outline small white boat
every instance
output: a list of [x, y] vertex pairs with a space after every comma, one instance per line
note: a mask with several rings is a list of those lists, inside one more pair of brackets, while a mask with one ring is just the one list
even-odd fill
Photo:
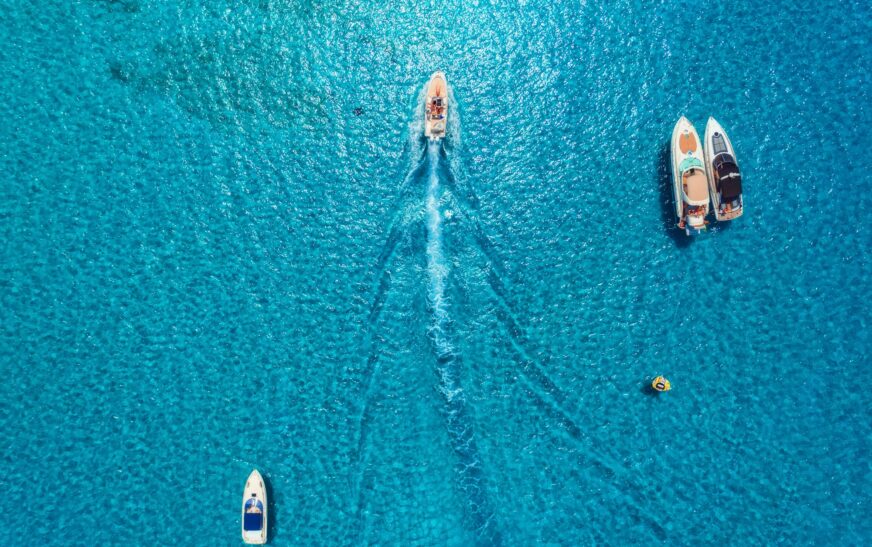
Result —
[[448, 89], [446, 77], [441, 71], [436, 71], [431, 77], [426, 87], [425, 96], [425, 136], [432, 140], [438, 140], [444, 137], [446, 133], [446, 127], [448, 112]]
[[707, 122], [705, 133], [705, 156], [708, 182], [715, 214], [718, 221], [725, 221], [737, 218], [743, 214], [744, 207], [741, 175], [732, 145], [726, 133], [718, 122], [714, 118], [710, 117]]
[[709, 194], [702, 147], [698, 134], [691, 122], [682, 116], [675, 125], [671, 141], [671, 154], [676, 212], [679, 227], [684, 229], [688, 235], [696, 235], [706, 228], [705, 218], [709, 209]]
[[242, 510], [242, 538], [245, 543], [258, 545], [265, 544], [267, 540], [267, 498], [263, 478], [256, 469], [251, 472], [247, 480], [244, 492]]

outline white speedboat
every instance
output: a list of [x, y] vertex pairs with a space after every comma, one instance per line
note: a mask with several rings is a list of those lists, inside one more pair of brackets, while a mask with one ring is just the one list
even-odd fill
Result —
[[682, 116], [675, 125], [671, 141], [671, 152], [676, 214], [679, 220], [678, 225], [685, 230], [688, 235], [696, 235], [706, 228], [706, 218], [709, 208], [709, 195], [702, 146], [697, 132], [689, 120]]
[[267, 540], [267, 498], [263, 478], [256, 469], [251, 472], [247, 480], [244, 492], [242, 511], [242, 533], [243, 541], [247, 544], [265, 544]]
[[432, 140], [438, 140], [444, 137], [446, 133], [446, 127], [448, 112], [448, 89], [446, 77], [441, 71], [436, 71], [431, 77], [426, 87], [425, 96], [425, 136]]
[[707, 122], [705, 133], [705, 160], [709, 187], [716, 217], [718, 221], [725, 221], [737, 218], [743, 214], [744, 206], [742, 191], [742, 180], [741, 175], [732, 145], [726, 133], [718, 122], [714, 118], [710, 117]]

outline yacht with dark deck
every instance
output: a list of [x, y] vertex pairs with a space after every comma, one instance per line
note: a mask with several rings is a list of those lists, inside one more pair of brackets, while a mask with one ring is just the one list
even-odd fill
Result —
[[723, 128], [714, 118], [710, 117], [707, 122], [705, 133], [705, 150], [706, 168], [711, 199], [717, 221], [726, 221], [736, 219], [744, 213], [744, 205], [742, 189], [742, 177], [731, 142]]

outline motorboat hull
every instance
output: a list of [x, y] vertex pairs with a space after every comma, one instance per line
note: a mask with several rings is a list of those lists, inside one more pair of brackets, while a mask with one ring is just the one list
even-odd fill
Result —
[[[676, 215], [680, 226], [684, 228], [688, 235], [695, 235], [705, 229], [706, 223], [705, 218], [708, 213], [709, 199], [704, 176], [705, 167], [702, 143], [697, 132], [691, 122], [682, 116], [674, 127], [671, 142], [671, 162]], [[696, 169], [701, 170], [693, 181], [695, 185], [689, 194], [683, 175]]]
[[437, 71], [431, 77], [426, 87], [425, 95], [424, 116], [424, 130], [425, 136], [431, 140], [438, 140], [445, 137], [447, 130], [447, 122], [449, 113], [448, 92], [448, 86], [444, 73]]
[[[243, 497], [242, 510], [242, 535], [243, 541], [247, 544], [261, 545], [267, 543], [268, 511], [267, 495], [264, 482], [262, 477], [256, 469], [251, 472], [248, 478], [246, 484]], [[250, 523], [252, 519], [256, 515], [249, 515], [247, 520], [246, 514], [250, 512], [256, 513], [256, 511], [251, 511], [251, 500], [258, 500], [257, 509], [261, 511], [262, 519], [262, 525], [260, 530], [256, 530], [246, 529], [246, 522]]]
[[[710, 193], [716, 219], [720, 221], [728, 221], [740, 217], [744, 211], [744, 196], [740, 190], [737, 199], [733, 199], [731, 203], [723, 203], [722, 194], [718, 187], [717, 172], [714, 162], [716, 157], [722, 154], [727, 154], [732, 158], [738, 172], [738, 164], [734, 150], [730, 140], [723, 128], [714, 118], [710, 117], [707, 122], [705, 132], [705, 158], [706, 170]], [[739, 203], [738, 208], [733, 205]]]

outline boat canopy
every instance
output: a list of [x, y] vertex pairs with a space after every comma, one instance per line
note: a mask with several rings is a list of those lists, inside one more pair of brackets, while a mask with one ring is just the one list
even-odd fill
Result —
[[732, 165], [738, 172], [738, 167], [735, 160], [732, 155], [725, 153], [715, 156], [712, 162], [716, 170], [721, 170], [723, 165]]
[[707, 205], [709, 201], [709, 196], [706, 177], [701, 167], [694, 169], [689, 169], [683, 176], [683, 186], [684, 200], [688, 205], [699, 206]]
[[728, 154], [721, 154], [714, 158], [713, 165], [717, 175], [717, 188], [721, 195], [721, 199], [725, 201], [732, 201], [742, 194], [741, 174], [733, 157]]
[[244, 531], [261, 531], [263, 528], [263, 513], [244, 513], [243, 526]]

